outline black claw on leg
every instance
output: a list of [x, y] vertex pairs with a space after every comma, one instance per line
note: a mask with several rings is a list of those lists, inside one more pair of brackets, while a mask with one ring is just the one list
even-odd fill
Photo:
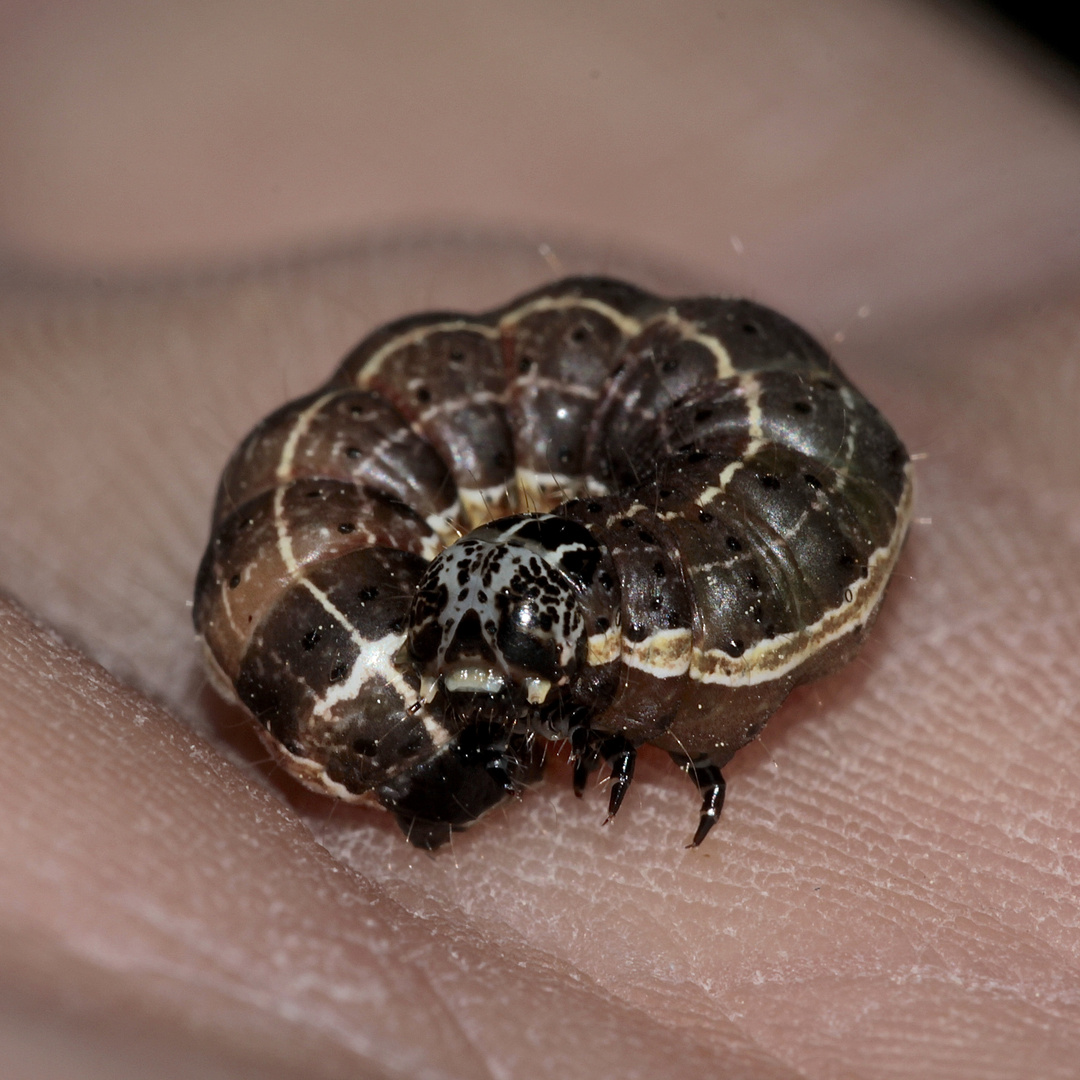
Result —
[[599, 753], [610, 764], [612, 771], [611, 782], [612, 784], [607, 817], [604, 824], [610, 823], [617, 813], [633, 778], [637, 752], [635, 747], [622, 736], [612, 736], [600, 746]]
[[602, 758], [611, 766], [611, 786], [607, 816], [603, 824], [608, 824], [616, 815], [622, 804], [633, 778], [637, 752], [636, 747], [622, 735], [615, 735], [604, 738], [585, 726], [574, 730], [571, 735], [571, 743], [573, 763], [573, 783], [575, 795], [582, 796], [589, 774], [596, 770]]
[[693, 838], [688, 847], [697, 847], [703, 842], [712, 827], [719, 818], [725, 797], [726, 784], [719, 768], [706, 756], [693, 761], [681, 755], [671, 754], [675, 763], [687, 771], [697, 785], [703, 799], [699, 823]]

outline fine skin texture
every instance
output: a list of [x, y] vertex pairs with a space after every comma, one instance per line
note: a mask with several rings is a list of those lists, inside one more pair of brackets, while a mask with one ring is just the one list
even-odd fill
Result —
[[[644, 103], [616, 91], [639, 168], [620, 167], [614, 197], [592, 194], [594, 177], [610, 166], [561, 105], [566, 142], [522, 160], [509, 180], [501, 160], [482, 183], [463, 175], [453, 148], [498, 158], [470, 100], [528, 127], [536, 86], [522, 77], [518, 96], [478, 79], [454, 88], [455, 141], [440, 146], [454, 199], [435, 170], [397, 175], [387, 147], [441, 104], [439, 85], [380, 117], [378, 156], [391, 177], [362, 199], [345, 181], [303, 195], [271, 59], [287, 54], [301, 24], [280, 13], [242, 48], [241, 14], [179, 40], [200, 56], [202, 39], [229, 53], [230, 77], [257, 89], [246, 99], [244, 131], [261, 132], [260, 163], [282, 161], [276, 214], [254, 171], [206, 187], [200, 226], [147, 234], [141, 215], [191, 177], [153, 170], [153, 131], [109, 113], [158, 93], [163, 116], [179, 105], [166, 80], [154, 79], [161, 57], [177, 50], [177, 27], [133, 31], [118, 84], [97, 100], [102, 131], [131, 131], [111, 144], [113, 217], [92, 183], [78, 210], [65, 167], [65, 143], [14, 141], [19, 132], [57, 130], [64, 94], [93, 83], [93, 41], [40, 31], [69, 63], [73, 87], [16, 107], [4, 63], [9, 153], [36, 176], [7, 194], [2, 239], [11, 255], [0, 298], [0, 1058], [8, 1076], [472, 1076], [1069, 1077], [1080, 1049], [1080, 118], [1074, 104], [1001, 53], [920, 7], [731, 8], [692, 114], [680, 110], [696, 70], [680, 40], [633, 18], [574, 26], [584, 88], [649, 73]], [[579, 804], [556, 763], [544, 786], [433, 858], [401, 843], [395, 825], [379, 813], [307, 796], [266, 763], [243, 722], [205, 688], [186, 608], [215, 484], [229, 448], [272, 407], [320, 382], [365, 330], [398, 314], [443, 305], [482, 308], [562, 273], [611, 272], [660, 291], [738, 291], [779, 307], [822, 337], [919, 460], [916, 522], [880, 618], [860, 659], [839, 675], [800, 691], [728, 768], [729, 800], [720, 824], [698, 852], [685, 852], [687, 782], [660, 754], [644, 753], [629, 797], [615, 824], [602, 829], [605, 795], [592, 786]], [[755, 146], [755, 174], [690, 166], [667, 188], [677, 143], [690, 149], [721, 119], [732, 158]], [[413, 228], [403, 239], [363, 237], [390, 222], [463, 221], [487, 227], [469, 238]], [[326, 84], [292, 80], [289, 101], [305, 101], [333, 127], [336, 100]], [[481, 69], [507, 42], [462, 44], [446, 74]], [[303, 22], [304, 49], [319, 40], [332, 67], [348, 26]], [[363, 143], [336, 141], [321, 164], [368, 163]], [[280, 253], [319, 235], [334, 235], [337, 250], [285, 260]], [[220, 131], [222, 117], [191, 102], [188, 130]], [[689, 39], [704, 35], [694, 10], [674, 18]], [[792, 146], [809, 110], [818, 141]], [[349, 69], [384, 89], [389, 80], [354, 60]], [[523, 15], [511, 42], [545, 28]], [[162, 265], [188, 257], [200, 268], [166, 275]], [[440, 50], [394, 62], [439, 65]], [[100, 268], [104, 277], [27, 270]], [[264, 253], [243, 271], [217, 268]]]

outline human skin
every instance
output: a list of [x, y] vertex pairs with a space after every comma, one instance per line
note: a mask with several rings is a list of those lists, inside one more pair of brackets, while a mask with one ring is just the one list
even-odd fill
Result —
[[[0, 57], [0, 150], [12, 178], [0, 200], [0, 589], [0, 1056], [6, 1076], [506, 1077], [1069, 1077], [1080, 1055], [1080, 736], [1080, 434], [1080, 245], [1080, 118], [1067, 90], [978, 32], [922, 7], [838, 4], [675, 9], [663, 20], [633, 8], [554, 15], [470, 7], [451, 51], [435, 31], [373, 6], [359, 22], [343, 8], [160, 15], [132, 30], [121, 7], [101, 9], [92, 35], [71, 11], [10, 8], [9, 56]], [[432, 856], [406, 846], [389, 816], [305, 794], [266, 761], [244, 718], [205, 687], [187, 608], [217, 475], [233, 445], [263, 413], [320, 383], [349, 346], [380, 321], [433, 306], [489, 307], [562, 271], [619, 273], [658, 291], [737, 291], [782, 308], [818, 334], [918, 456], [916, 521], [871, 641], [844, 672], [799, 691], [729, 768], [725, 814], [700, 850], [685, 850], [697, 816], [692, 784], [649, 750], [617, 821], [605, 829], [603, 791], [574, 800], [564, 759], [541, 785]], [[195, 62], [198, 89], [178, 99], [175, 54]], [[76, 156], [71, 143], [88, 119], [100, 127]], [[299, 53], [282, 85], [265, 75]]]

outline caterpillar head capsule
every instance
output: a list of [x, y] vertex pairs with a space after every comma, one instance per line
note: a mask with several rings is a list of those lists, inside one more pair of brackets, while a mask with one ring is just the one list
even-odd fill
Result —
[[395, 812], [411, 843], [430, 848], [445, 842], [452, 830], [462, 829], [539, 774], [541, 766], [535, 731], [556, 726], [542, 717], [571, 711], [565, 692], [572, 686], [587, 654], [587, 624], [582, 602], [599, 556], [596, 543], [581, 525], [550, 515], [521, 515], [490, 523], [450, 546], [433, 561], [418, 586], [410, 614], [407, 643], [410, 662], [421, 676], [420, 700], [444, 717], [447, 729], [454, 733], [446, 748], [379, 789], [380, 802]]
[[571, 683], [585, 655], [585, 621], [575, 585], [564, 561], [582, 546], [569, 538], [582, 529], [558, 518], [537, 515], [508, 518], [485, 526], [449, 547], [431, 565], [420, 584], [410, 617], [409, 651], [421, 674], [423, 698], [444, 692], [458, 715], [472, 711], [478, 721], [491, 709], [506, 717], [524, 718], [547, 702], [554, 691]]

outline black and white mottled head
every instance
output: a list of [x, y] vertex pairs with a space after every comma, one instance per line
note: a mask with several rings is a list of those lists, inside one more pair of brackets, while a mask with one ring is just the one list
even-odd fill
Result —
[[583, 603], [602, 556], [598, 544], [581, 524], [551, 515], [532, 514], [506, 518], [484, 526], [452, 545], [431, 563], [417, 587], [409, 618], [407, 637], [408, 662], [420, 677], [420, 701], [442, 719], [447, 740], [436, 750], [378, 788], [381, 803], [394, 812], [412, 844], [433, 849], [538, 776], [542, 765], [542, 750], [534, 740], [539, 716], [559, 707], [560, 692], [571, 684], [586, 660], [589, 626]]
[[600, 555], [595, 541], [581, 525], [550, 515], [521, 515], [490, 523], [449, 547], [430, 566], [420, 584], [410, 616], [409, 651], [421, 674], [424, 698], [443, 692], [462, 707], [482, 713], [485, 703], [497, 701], [503, 716], [508, 708], [521, 719], [548, 701], [553, 689], [567, 686], [580, 668], [586, 653], [586, 622], [579, 598], [583, 583], [590, 578]]

